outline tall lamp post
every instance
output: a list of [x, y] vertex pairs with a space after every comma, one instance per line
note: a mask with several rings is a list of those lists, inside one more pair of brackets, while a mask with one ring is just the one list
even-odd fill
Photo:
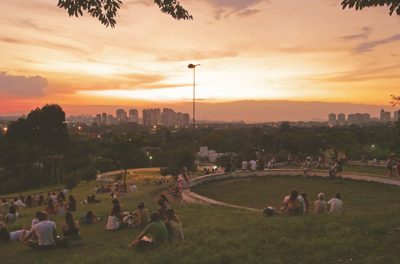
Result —
[[[192, 118], [193, 132], [192, 130], [193, 136], [193, 153], [195, 156], [196, 151], [195, 146], [196, 145], [195, 142], [195, 75], [196, 67], [201, 65], [199, 64], [189, 64], [188, 67], [189, 69], [193, 69], [193, 114]], [[193, 175], [195, 174], [196, 170], [196, 165], [194, 168]]]
[[188, 67], [189, 69], [193, 69], [193, 114], [192, 118], [194, 119], [192, 119], [193, 131], [195, 128], [195, 75], [196, 67], [201, 65], [199, 64], [189, 64]]

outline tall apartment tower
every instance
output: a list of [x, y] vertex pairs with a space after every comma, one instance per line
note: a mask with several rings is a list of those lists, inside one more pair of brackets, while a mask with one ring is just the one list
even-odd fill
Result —
[[139, 117], [138, 110], [136, 109], [130, 109], [129, 112], [129, 122], [132, 123], [139, 123]]
[[117, 122], [126, 122], [128, 118], [127, 116], [127, 112], [123, 109], [117, 109], [116, 112], [116, 118]]
[[391, 113], [389, 111], [385, 111], [383, 108], [380, 112], [380, 121], [383, 122], [390, 122], [391, 120]]
[[146, 126], [150, 127], [151, 126], [160, 125], [161, 123], [161, 112], [159, 108], [154, 108], [150, 109], [143, 109], [143, 125]]
[[337, 117], [337, 123], [342, 125], [345, 124], [346, 120], [345, 114], [341, 113], [339, 113]]
[[328, 120], [329, 124], [334, 125], [332, 124], [336, 124], [337, 119], [336, 118], [336, 114], [334, 113], [330, 113], [328, 116]]

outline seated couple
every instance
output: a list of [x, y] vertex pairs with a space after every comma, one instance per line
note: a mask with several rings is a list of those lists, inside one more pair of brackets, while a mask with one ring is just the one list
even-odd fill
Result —
[[117, 230], [124, 226], [136, 227], [145, 225], [150, 222], [150, 218], [148, 209], [145, 206], [143, 202], [138, 204], [137, 209], [133, 212], [121, 213], [121, 209], [118, 204], [114, 205], [112, 210], [108, 218], [106, 229], [108, 231], [112, 231]]
[[73, 218], [72, 214], [69, 212], [66, 213], [65, 218], [65, 223], [62, 225], [63, 237], [57, 236], [56, 226], [55, 222], [48, 220], [48, 213], [42, 212], [37, 214], [38, 218], [38, 223], [32, 226], [31, 231], [22, 241], [22, 243], [27, 242], [30, 247], [41, 250], [48, 249], [52, 249], [57, 246], [62, 247], [70, 246], [74, 246], [82, 244], [80, 235], [79, 234], [79, 226], [77, 222]]

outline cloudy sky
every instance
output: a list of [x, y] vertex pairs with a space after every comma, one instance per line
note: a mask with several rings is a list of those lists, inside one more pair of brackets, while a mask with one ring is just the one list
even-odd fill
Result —
[[48, 102], [71, 106], [75, 106], [75, 111], [84, 111], [84, 105], [129, 105], [144, 107], [157, 103], [171, 104], [191, 100], [192, 73], [187, 67], [187, 63], [201, 63], [196, 72], [197, 88], [197, 97], [204, 102], [217, 103], [241, 100], [276, 100], [342, 102], [375, 105], [388, 105], [390, 94], [400, 94], [400, 16], [389, 16], [385, 7], [360, 11], [342, 10], [338, 0], [181, 0], [182, 5], [186, 7], [194, 17], [194, 21], [176, 21], [160, 12], [151, 0], [125, 0], [119, 15], [116, 29], [107, 28], [87, 15], [82, 18], [70, 18], [64, 10], [57, 8], [57, 0], [33, 0], [27, 1], [1, 0], [0, 7], [3, 11], [0, 17], [0, 114], [22, 113]]

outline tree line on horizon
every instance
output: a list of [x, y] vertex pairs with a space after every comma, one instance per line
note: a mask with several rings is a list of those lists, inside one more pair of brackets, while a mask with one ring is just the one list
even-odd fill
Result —
[[[289, 123], [282, 123], [279, 127], [247, 125], [223, 128], [203, 127], [194, 130], [187, 128], [172, 130], [162, 127], [156, 130], [140, 126], [118, 125], [105, 127], [99, 126], [82, 126], [80, 131], [76, 126], [68, 127], [65, 121], [65, 113], [59, 105], [46, 105], [30, 112], [26, 118], [21, 118], [9, 124], [7, 132], [0, 136], [0, 193], [21, 191], [42, 186], [62, 184], [72, 189], [81, 180], [93, 180], [98, 173], [116, 170], [126, 170], [130, 168], [161, 167], [163, 175], [178, 175], [182, 167], [194, 168], [195, 155], [194, 150], [198, 151], [200, 146], [206, 146], [220, 153], [227, 154], [217, 162], [223, 166], [228, 157], [234, 156], [236, 165], [242, 160], [256, 159], [266, 163], [273, 155], [278, 161], [286, 161], [288, 153], [300, 158], [323, 155], [328, 151], [334, 159], [340, 152], [345, 154], [347, 158], [355, 160], [376, 158], [385, 160], [389, 154], [400, 150], [400, 123], [373, 125], [366, 127], [353, 126], [321, 127], [304, 128], [300, 127], [291, 127]], [[199, 162], [210, 162], [203, 158]]]

